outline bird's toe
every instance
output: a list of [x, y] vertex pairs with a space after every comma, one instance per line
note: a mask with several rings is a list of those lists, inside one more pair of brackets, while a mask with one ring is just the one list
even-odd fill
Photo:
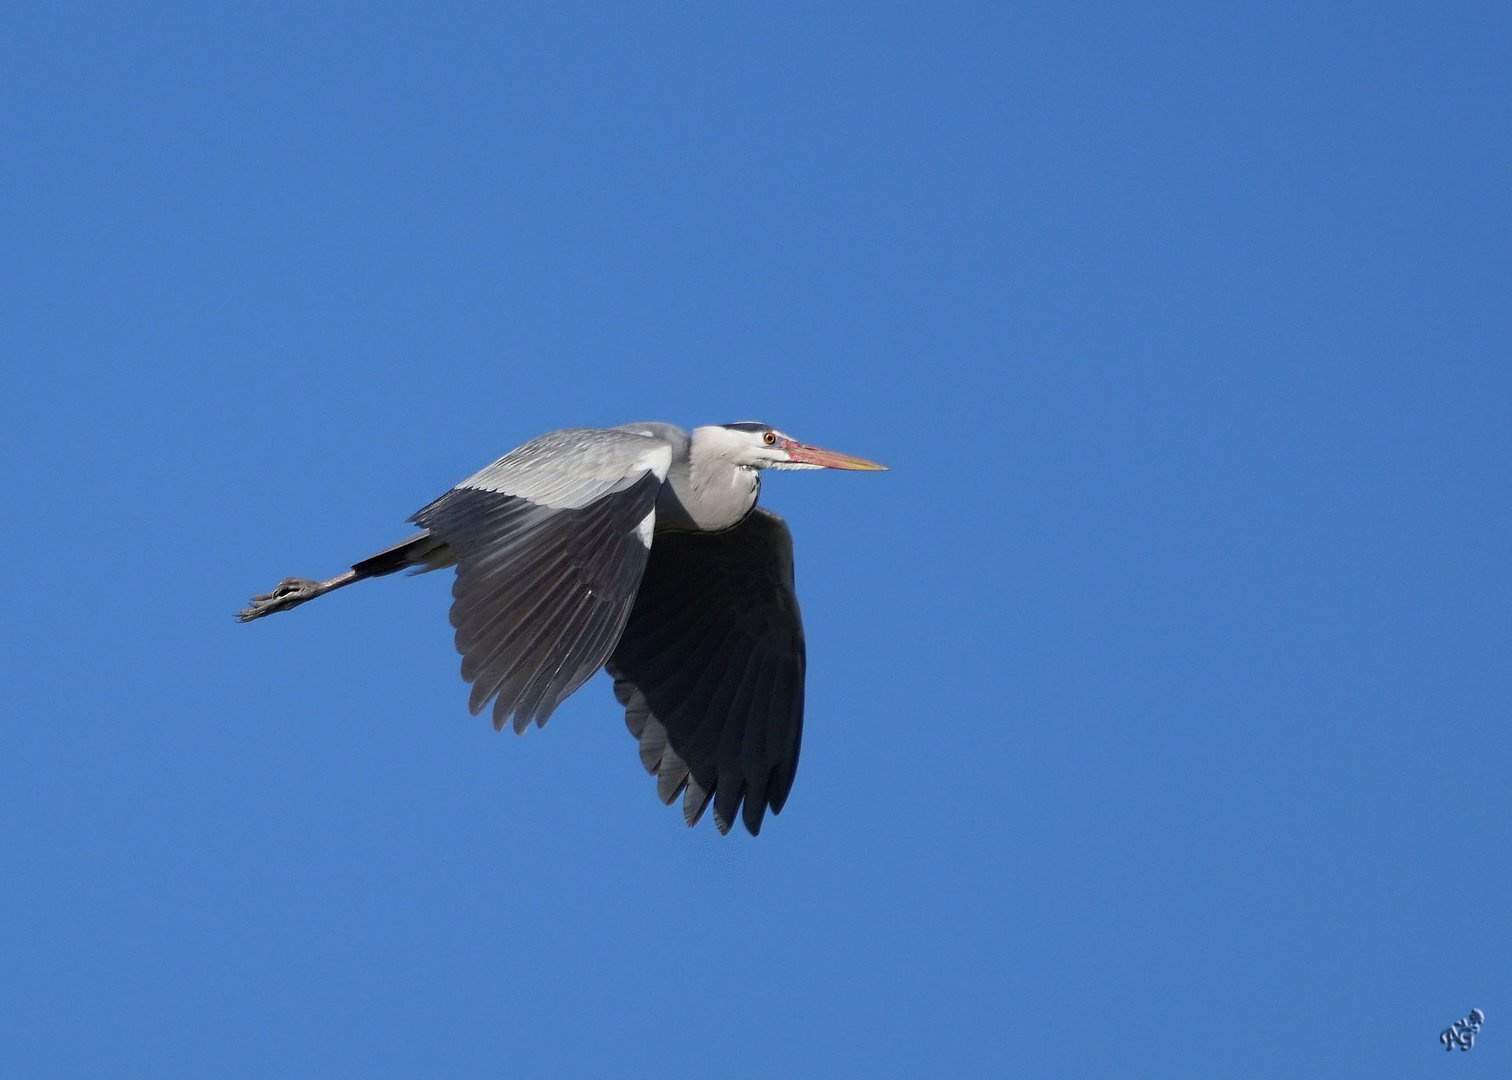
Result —
[[238, 621], [245, 622], [277, 612], [286, 610], [318, 595], [319, 584], [309, 579], [288, 578], [281, 581], [270, 593], [251, 596], [249, 606], [235, 614]]

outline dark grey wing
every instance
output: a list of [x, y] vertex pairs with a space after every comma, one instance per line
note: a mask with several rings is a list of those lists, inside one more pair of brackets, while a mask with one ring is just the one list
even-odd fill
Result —
[[629, 622], [607, 665], [646, 769], [657, 776], [658, 796], [669, 805], [682, 791], [685, 820], [694, 825], [712, 800], [717, 827], [727, 834], [743, 802], [742, 818], [750, 834], [757, 835], [767, 808], [780, 813], [790, 791], [798, 764], [804, 704], [805, 644], [794, 587], [791, 533], [780, 517], [757, 508], [733, 529], [717, 533], [665, 533], [657, 536]]
[[655, 500], [670, 464], [671, 450], [665, 441], [624, 431], [558, 431], [521, 447], [420, 510], [412, 519], [447, 546], [457, 565], [451, 614], [463, 678], [472, 684], [469, 705], [474, 715], [493, 699], [493, 723], [500, 729], [511, 716], [515, 731], [523, 731], [533, 720], [539, 725], [606, 661], [622, 632], [645, 568], [654, 526]]

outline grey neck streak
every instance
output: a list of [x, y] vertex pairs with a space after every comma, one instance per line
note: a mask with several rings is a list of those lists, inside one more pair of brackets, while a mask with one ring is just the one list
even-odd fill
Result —
[[675, 454], [666, 482], [658, 496], [656, 525], [657, 531], [720, 531], [737, 525], [756, 505], [760, 487], [760, 475], [757, 470], [736, 466], [726, 457], [700, 452], [696, 432], [684, 452]]

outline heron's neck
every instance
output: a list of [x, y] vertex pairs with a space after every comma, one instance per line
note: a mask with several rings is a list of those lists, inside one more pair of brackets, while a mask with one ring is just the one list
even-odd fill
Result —
[[729, 528], [740, 522], [756, 504], [760, 487], [759, 471], [737, 467], [723, 457], [700, 453], [696, 431], [689, 454], [673, 463], [657, 504], [657, 529], [717, 531]]

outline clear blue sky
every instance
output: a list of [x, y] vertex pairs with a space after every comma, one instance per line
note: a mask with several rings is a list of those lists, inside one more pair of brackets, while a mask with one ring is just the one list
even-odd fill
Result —
[[[9, 563], [0, 777], [0, 1072], [7, 1076], [1427, 1076], [1506, 1076], [1512, 1068], [1512, 734], [1512, 18], [1500, 4], [1295, 5], [1220, 12], [1209, 5], [367, 5], [26, 5], [9, 12], [0, 49], [3, 401]], [[230, 614], [284, 575], [326, 575], [406, 534], [406, 515], [509, 447], [558, 426], [752, 419], [894, 466], [890, 474], [778, 474], [763, 499], [792, 523], [809, 645], [808, 724], [794, 797], [759, 839], [688, 829], [656, 800], [602, 676], [523, 739], [469, 717], [451, 643], [446, 576], [370, 582], [274, 621], [238, 627]], [[1488, 1014], [1477, 1048], [1446, 1063], [1436, 1033], [1475, 1005]]]

